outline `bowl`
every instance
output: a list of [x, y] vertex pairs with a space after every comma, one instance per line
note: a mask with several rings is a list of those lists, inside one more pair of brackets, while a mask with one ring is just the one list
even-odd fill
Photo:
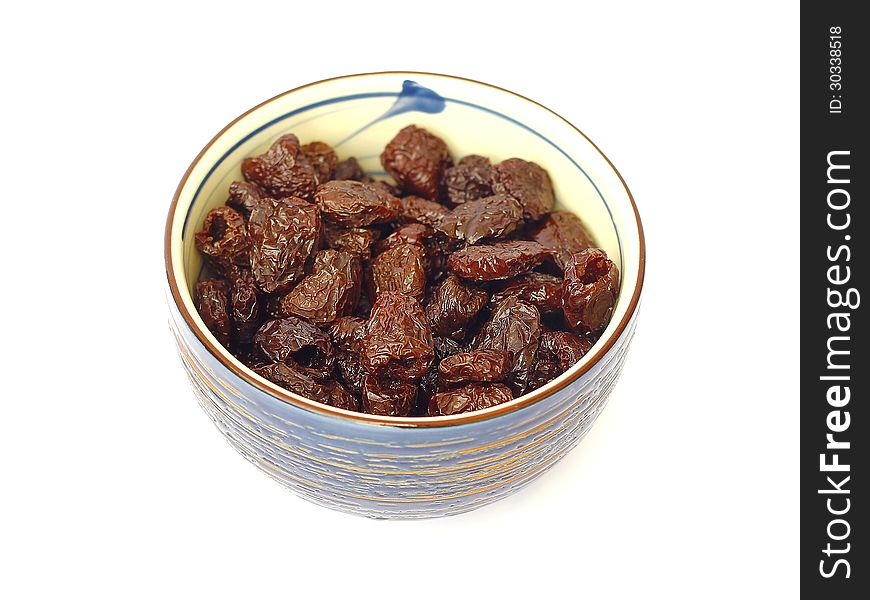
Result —
[[[452, 76], [409, 72], [385, 72], [338, 77], [302, 86], [264, 102], [227, 125], [196, 157], [181, 181], [171, 204], [166, 227], [165, 250], [171, 325], [182, 362], [199, 403], [230, 444], [258, 468], [300, 496], [330, 508], [374, 518], [407, 519], [436, 517], [461, 513], [497, 501], [533, 482], [576, 446], [595, 422], [618, 378], [634, 332], [644, 272], [645, 250], [641, 223], [631, 194], [613, 165], [583, 133], [551, 111], [529, 99], [491, 85]], [[224, 202], [230, 182], [241, 179], [240, 164], [245, 157], [261, 153], [281, 134], [295, 132], [303, 142], [319, 140], [332, 144], [342, 159], [354, 155], [373, 176], [386, 177], [379, 162], [379, 153], [399, 129], [413, 122], [444, 138], [455, 158], [476, 152], [497, 161], [516, 156], [537, 162], [550, 172], [560, 207], [580, 214], [598, 243], [619, 267], [622, 282], [611, 322], [591, 351], [563, 375], [531, 393], [487, 410], [442, 417], [384, 417], [346, 411], [312, 401], [283, 389], [254, 373], [222, 347], [207, 329], [193, 305], [192, 290], [203, 263], [192, 240], [208, 211]]]

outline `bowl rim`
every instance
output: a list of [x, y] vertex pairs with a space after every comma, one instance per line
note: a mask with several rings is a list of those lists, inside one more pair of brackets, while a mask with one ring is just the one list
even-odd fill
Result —
[[[646, 250], [644, 231], [634, 198], [621, 174], [610, 160], [588, 136], [562, 116], [545, 106], [520, 94], [495, 85], [460, 76], [418, 71], [377, 71], [332, 77], [308, 83], [278, 94], [260, 103], [241, 114], [225, 126], [204, 146], [191, 163], [177, 187], [169, 208], [164, 237], [164, 256], [167, 278], [173, 301], [186, 324], [205, 348], [225, 367], [242, 380], [270, 396], [301, 409], [359, 423], [403, 428], [444, 427], [472, 423], [497, 417], [523, 409], [567, 387], [591, 370], [611, 349], [622, 335], [636, 313], [645, 276]], [[624, 315], [610, 335], [593, 347], [593, 355], [582, 367], [563, 379], [559, 378], [515, 400], [483, 410], [447, 416], [425, 417], [396, 417], [375, 415], [336, 408], [309, 399], [284, 389], [262, 378], [256, 379], [236, 364], [226, 349], [214, 343], [193, 317], [184, 302], [177, 284], [172, 255], [172, 229], [181, 193], [195, 167], [214, 144], [235, 124], [257, 110], [278, 99], [304, 89], [328, 82], [378, 75], [419, 76], [447, 78], [490, 88], [526, 101], [552, 114], [583, 137], [604, 159], [619, 179], [629, 199], [637, 228], [639, 254], [637, 279]]]

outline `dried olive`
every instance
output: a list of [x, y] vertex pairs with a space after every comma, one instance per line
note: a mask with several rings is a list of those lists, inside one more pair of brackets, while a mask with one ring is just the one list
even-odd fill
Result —
[[526, 391], [527, 392], [537, 389], [559, 376], [563, 371], [560, 367], [558, 361], [554, 358], [539, 356], [531, 374]]
[[542, 246], [536, 242], [528, 241], [511, 241], [495, 243], [490, 245], [471, 246], [450, 255], [447, 262], [448, 269], [462, 278], [478, 281], [487, 281], [511, 278], [530, 270], [541, 263], [550, 256], [548, 251]]
[[399, 380], [406, 381], [417, 379], [427, 371], [434, 358], [434, 348], [431, 330], [422, 307], [417, 300], [410, 296], [400, 293], [387, 291], [380, 294], [373, 306], [361, 350], [361, 361], [367, 372], [389, 374]]
[[[436, 363], [449, 356], [451, 356], [466, 350], [464, 344], [459, 341], [455, 340], [450, 337], [436, 337], [433, 338]], [[464, 332], [460, 332], [464, 336]]]
[[425, 294], [426, 282], [426, 252], [424, 248], [415, 244], [401, 243], [374, 258], [371, 264], [370, 281], [370, 291], [371, 297], [378, 298], [384, 292], [399, 292], [421, 300]]
[[281, 314], [286, 315], [295, 315], [316, 324], [332, 323], [336, 318], [351, 313], [360, 295], [362, 280], [362, 268], [360, 258], [352, 254], [330, 250], [323, 250], [316, 255], [314, 265], [310, 274], [306, 276], [287, 294], [281, 299]]
[[563, 211], [554, 211], [541, 220], [530, 232], [530, 237], [552, 252], [554, 260], [560, 269], [564, 270], [572, 255], [593, 246], [593, 241], [582, 222], [576, 215]]
[[255, 334], [254, 341], [261, 352], [273, 362], [286, 362], [290, 360], [303, 367], [314, 370], [326, 376], [330, 374], [334, 365], [334, 350], [328, 335], [310, 323], [295, 317], [287, 317], [266, 322]]
[[321, 209], [324, 219], [345, 227], [362, 227], [392, 221], [398, 216], [401, 206], [399, 199], [370, 184], [347, 180], [334, 180], [319, 186], [314, 197], [316, 203]]
[[434, 235], [432, 228], [420, 223], [409, 223], [399, 227], [395, 231], [385, 238], [377, 242], [374, 247], [375, 254], [379, 254], [403, 244], [414, 244], [426, 248], [429, 241]]
[[336, 373], [339, 378], [355, 396], [362, 395], [364, 379], [366, 374], [360, 362], [359, 356], [362, 339], [366, 332], [366, 321], [356, 317], [348, 316], [337, 319], [330, 327], [329, 332], [333, 345], [336, 350]]
[[495, 167], [496, 175], [493, 191], [500, 194], [506, 194], [515, 198], [522, 206], [526, 217], [536, 221], [552, 210], [555, 200], [552, 184], [548, 172], [535, 163], [516, 158], [511, 158], [500, 163]]
[[198, 311], [203, 321], [219, 342], [225, 346], [229, 344], [232, 328], [229, 313], [229, 291], [226, 282], [216, 279], [206, 279], [195, 283], [195, 303]]
[[431, 200], [437, 199], [440, 195], [441, 181], [444, 170], [451, 162], [449, 152], [443, 140], [424, 129], [410, 124], [400, 131], [387, 145], [381, 156], [381, 162], [385, 169], [406, 192]]
[[458, 353], [443, 359], [438, 365], [439, 377], [439, 384], [443, 387], [452, 387], [472, 383], [495, 383], [504, 381], [512, 365], [512, 358], [510, 353], [500, 350], [489, 349]]
[[302, 153], [315, 170], [317, 177], [317, 183], [321, 184], [330, 180], [338, 164], [338, 158], [332, 147], [323, 142], [316, 141], [303, 145], [300, 149]]
[[361, 364], [358, 354], [342, 350], [336, 351], [336, 375], [338, 378], [355, 397], [362, 397], [363, 389], [366, 373]]
[[438, 391], [438, 370], [433, 366], [420, 380], [417, 390], [416, 404], [412, 412], [412, 416], [427, 416], [429, 404], [432, 398]]
[[354, 411], [359, 411], [359, 401], [336, 381], [320, 382], [310, 376], [308, 370], [300, 368], [292, 363], [280, 362], [263, 366], [255, 367], [254, 371], [263, 377], [289, 390], [312, 400], [338, 408]]
[[249, 253], [251, 245], [247, 232], [244, 217], [232, 208], [223, 206], [211, 209], [204, 222], [202, 230], [196, 233], [195, 242], [197, 249], [220, 271], [226, 270], [231, 265], [247, 266], [251, 263]]
[[355, 352], [359, 352], [359, 346], [366, 332], [366, 321], [360, 318], [351, 316], [346, 316], [338, 319], [333, 322], [329, 329], [329, 335], [334, 345], [337, 349]]
[[558, 363], [561, 372], [566, 371], [583, 357], [593, 346], [592, 340], [564, 331], [550, 331], [541, 334], [538, 353], [539, 358], [544, 355], [553, 359]]
[[258, 291], [253, 276], [249, 270], [233, 266], [227, 272], [227, 279], [230, 285], [230, 297], [229, 308], [233, 325], [233, 341], [237, 344], [246, 345], [250, 343], [260, 324], [260, 314], [261, 310]]
[[412, 195], [401, 198], [401, 216], [406, 220], [415, 221], [433, 227], [437, 227], [443, 219], [449, 214], [449, 210], [443, 204]]
[[513, 296], [527, 303], [535, 305], [541, 313], [560, 313], [562, 308], [561, 301], [563, 279], [543, 273], [530, 272], [506, 281], [499, 291], [493, 294], [491, 302], [494, 306], [509, 296]]
[[242, 164], [242, 172], [246, 180], [256, 185], [272, 197], [278, 198], [293, 196], [308, 200], [312, 198], [318, 183], [317, 171], [308, 158], [301, 150], [298, 138], [291, 133], [277, 139], [265, 154], [245, 159]]
[[566, 265], [563, 285], [562, 304], [566, 320], [573, 329], [581, 334], [598, 333], [606, 327], [611, 317], [617, 299], [619, 280], [618, 269], [601, 249], [587, 249], [573, 255]]
[[508, 297], [495, 308], [491, 317], [478, 334], [473, 343], [474, 349], [493, 349], [511, 353], [513, 365], [507, 379], [507, 383], [516, 395], [524, 393], [533, 369], [541, 332], [540, 317], [539, 311], [533, 306], [520, 301], [513, 297]]
[[470, 384], [466, 386], [435, 394], [432, 398], [429, 405], [429, 416], [438, 416], [451, 415], [480, 410], [508, 402], [513, 399], [510, 389], [503, 385], [497, 384]]
[[468, 155], [460, 160], [456, 165], [445, 170], [444, 177], [444, 183], [449, 201], [455, 205], [492, 195], [496, 172], [488, 158], [476, 155]]
[[505, 195], [494, 195], [480, 199], [466, 202], [458, 206], [442, 219], [438, 225], [438, 229], [444, 232], [448, 236], [462, 240], [472, 245], [484, 239], [492, 239], [504, 237], [513, 232], [523, 220], [523, 210], [519, 203], [512, 197]]
[[251, 243], [251, 270], [259, 288], [268, 294], [285, 292], [302, 278], [321, 236], [321, 223], [319, 210], [316, 206], [298, 198], [288, 197], [258, 205], [252, 212], [248, 222], [248, 231]]
[[478, 314], [486, 305], [489, 299], [488, 293], [465, 283], [453, 275], [449, 275], [436, 287], [433, 295], [426, 306], [426, 314], [434, 334], [440, 336], [448, 336], [458, 330], [463, 330]]
[[371, 256], [371, 247], [379, 236], [379, 232], [375, 230], [366, 228], [345, 228], [325, 222], [323, 230], [324, 238], [329, 248], [340, 251], [349, 252], [357, 255], [363, 260], [369, 260]]
[[229, 188], [229, 196], [226, 202], [226, 205], [236, 210], [246, 218], [249, 217], [254, 208], [263, 202], [272, 201], [272, 199], [255, 185], [247, 182], [242, 182], [236, 181], [231, 184]]
[[370, 374], [365, 377], [362, 395], [362, 407], [365, 412], [372, 414], [386, 416], [410, 416], [416, 402], [417, 385], [406, 381], [392, 380], [388, 377], [380, 377], [376, 375]]

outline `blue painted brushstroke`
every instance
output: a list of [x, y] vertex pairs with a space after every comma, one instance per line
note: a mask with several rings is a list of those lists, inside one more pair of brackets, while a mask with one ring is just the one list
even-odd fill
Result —
[[333, 146], [340, 146], [374, 124], [400, 114], [408, 112], [420, 112], [434, 114], [442, 112], [446, 105], [446, 99], [433, 90], [410, 80], [405, 80], [401, 91], [392, 106], [383, 114], [355, 131]]

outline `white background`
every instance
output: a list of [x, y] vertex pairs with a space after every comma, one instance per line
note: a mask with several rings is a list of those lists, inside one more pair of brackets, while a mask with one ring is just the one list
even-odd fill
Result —
[[[0, 521], [0, 597], [239, 598], [277, 597], [436, 598], [560, 597], [781, 598], [797, 596], [798, 475], [798, 7], [792, 2], [732, 2], [717, 8], [697, 2], [549, 3], [432, 3], [212, 2], [201, 7], [78, 3], [6, 6], [0, 28], [2, 58], [2, 314], [3, 348]], [[231, 449], [196, 405], [176, 358], [166, 323], [162, 242], [165, 214], [177, 182], [196, 153], [224, 124], [260, 101], [307, 82], [354, 72], [403, 69], [450, 73], [493, 83], [538, 100], [584, 130], [618, 166], [635, 195], [647, 233], [649, 261], [640, 325], [624, 374], [604, 414], [581, 446], [532, 486], [508, 500], [463, 516], [427, 522], [376, 522], [328, 511], [298, 499], [255, 470]]]

